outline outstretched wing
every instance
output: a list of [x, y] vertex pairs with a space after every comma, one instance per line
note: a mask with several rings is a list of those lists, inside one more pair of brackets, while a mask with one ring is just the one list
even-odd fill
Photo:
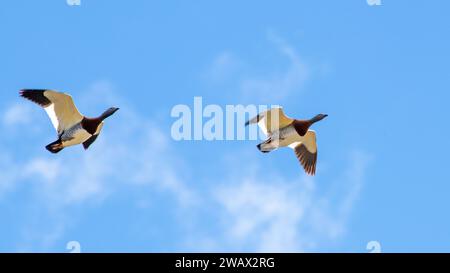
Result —
[[86, 151], [90, 146], [92, 144], [95, 142], [98, 136], [99, 135], [95, 135], [91, 136], [88, 140], [83, 143], [83, 146]]
[[88, 140], [86, 140], [83, 144], [83, 146], [86, 151], [94, 142], [95, 142], [101, 131], [104, 125], [104, 123], [102, 122], [98, 125], [97, 130]]
[[270, 135], [272, 132], [280, 129], [290, 125], [294, 120], [290, 118], [285, 115], [282, 108], [278, 107], [279, 108], [273, 108], [259, 114], [255, 117], [247, 122], [246, 125], [257, 123], [261, 129], [266, 135]]
[[54, 91], [50, 90], [36, 89], [26, 89], [20, 91], [20, 95], [25, 98], [36, 103], [44, 108], [51, 120], [53, 125], [60, 135], [63, 131], [72, 127], [83, 120], [83, 116], [79, 112], [75, 105], [71, 96], [67, 94]]
[[315, 175], [316, 170], [317, 154], [316, 134], [313, 130], [309, 130], [301, 139], [300, 141], [292, 143], [290, 146], [295, 152], [296, 156], [299, 160], [303, 167], [306, 173], [310, 175]]

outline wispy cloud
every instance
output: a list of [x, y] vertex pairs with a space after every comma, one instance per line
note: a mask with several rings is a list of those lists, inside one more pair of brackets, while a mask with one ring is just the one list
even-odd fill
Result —
[[369, 156], [362, 152], [355, 152], [350, 156], [348, 166], [331, 186], [327, 194], [320, 194], [315, 185], [321, 182], [306, 176], [294, 178], [278, 172], [263, 171], [265, 172], [250, 171], [247, 176], [241, 177], [235, 176], [227, 177], [218, 187], [212, 188], [212, 195], [218, 205], [216, 209], [220, 224], [219, 229], [214, 238], [203, 238], [199, 241], [208, 242], [203, 247], [210, 250], [225, 251], [291, 252], [316, 251], [319, 245], [330, 245], [341, 238], [346, 234], [346, 224], [363, 185]]
[[[19, 250], [34, 251], [45, 251], [52, 248], [68, 229], [74, 228], [76, 221], [68, 211], [74, 207], [102, 206], [105, 200], [113, 200], [125, 192], [132, 190], [152, 193], [147, 198], [135, 200], [137, 206], [144, 209], [156, 194], [164, 194], [173, 198], [174, 208], [182, 214], [176, 221], [185, 232], [180, 239], [180, 248], [186, 242], [189, 251], [254, 251], [271, 252], [316, 250], [318, 245], [341, 238], [345, 234], [346, 224], [362, 187], [369, 158], [364, 152], [351, 153], [348, 167], [335, 181], [326, 195], [321, 195], [315, 186], [321, 182], [308, 177], [292, 177], [279, 171], [260, 167], [257, 159], [248, 160], [246, 153], [233, 151], [231, 166], [225, 166], [218, 182], [217, 175], [206, 172], [194, 180], [211, 181], [203, 184], [194, 183], [182, 170], [198, 168], [197, 163], [185, 161], [182, 155], [173, 150], [169, 136], [153, 119], [144, 117], [138, 113], [119, 96], [112, 84], [104, 81], [96, 83], [77, 95], [80, 110], [105, 108], [120, 101], [121, 111], [107, 122], [101, 136], [87, 153], [80, 147], [71, 147], [57, 156], [49, 154], [43, 147], [36, 152], [29, 152], [25, 159], [18, 159], [11, 148], [0, 142], [4, 149], [0, 159], [0, 197], [20, 189], [20, 185], [26, 184], [33, 194], [34, 216], [27, 220], [28, 225], [22, 227], [22, 237], [17, 245]], [[28, 128], [21, 128], [22, 121], [12, 123], [8, 126], [15, 126], [19, 134], [24, 133]], [[205, 226], [205, 219], [218, 222], [212, 226]], [[42, 219], [47, 220], [47, 225], [36, 228]], [[46, 120], [50, 133], [52, 129], [50, 122]], [[248, 167], [248, 162], [255, 162], [253, 167]], [[32, 116], [30, 123], [35, 123]], [[144, 233], [145, 225], [141, 229]]]
[[[64, 215], [66, 207], [88, 203], [100, 204], [103, 200], [129, 187], [140, 188], [147, 188], [169, 193], [180, 206], [188, 205], [195, 200], [193, 194], [183, 182], [182, 175], [179, 168], [183, 163], [170, 149], [169, 138], [154, 121], [140, 116], [124, 102], [119, 113], [107, 122], [101, 135], [95, 144], [91, 146], [89, 152], [84, 152], [81, 147], [71, 147], [56, 156], [49, 154], [43, 147], [40, 154], [28, 154], [29, 158], [22, 162], [12, 159], [13, 150], [5, 149], [0, 163], [2, 167], [0, 191], [5, 192], [11, 192], [24, 182], [28, 182], [38, 195], [36, 206], [41, 206], [55, 216], [51, 219], [67, 219], [56, 215]], [[102, 105], [113, 100], [117, 103], [124, 100], [117, 96], [113, 86], [106, 82], [97, 82], [79, 95], [79, 106], [94, 105]], [[4, 113], [4, 120], [11, 126], [16, 125], [19, 131], [22, 122], [32, 123], [32, 117], [27, 116], [27, 121], [15, 117], [23, 113], [21, 106], [13, 106]], [[57, 221], [53, 224], [59, 230], [56, 234], [63, 235], [65, 225]], [[60, 236], [45, 237], [46, 243], [39, 245], [47, 247], [51, 245], [50, 241], [54, 241]], [[25, 237], [35, 239], [32, 230], [24, 231]], [[90, 97], [95, 99], [88, 100], [83, 97]], [[24, 133], [26, 128], [21, 128]], [[52, 124], [48, 123], [49, 129]]]
[[7, 108], [4, 114], [3, 115], [3, 123], [8, 126], [26, 125], [30, 123], [33, 111], [31, 106], [26, 104], [16, 103]]
[[349, 152], [348, 159], [348, 163], [347, 168], [343, 170], [341, 174], [331, 184], [327, 194], [318, 198], [316, 204], [309, 209], [310, 220], [314, 229], [327, 235], [322, 239], [336, 240], [346, 234], [346, 225], [351, 215], [353, 209], [360, 196], [367, 174], [367, 170], [372, 159], [371, 155], [363, 151], [357, 150]]
[[271, 31], [268, 34], [268, 40], [275, 45], [276, 49], [280, 52], [281, 56], [287, 59], [289, 63], [285, 70], [280, 72], [273, 72], [262, 75], [257, 75], [244, 78], [240, 84], [241, 91], [246, 98], [262, 97], [270, 101], [276, 101], [287, 98], [294, 92], [300, 91], [303, 85], [308, 78], [310, 73], [308, 67], [301, 58], [295, 47], [290, 44], [280, 36]]
[[[124, 103], [116, 116], [107, 121], [104, 130], [96, 143], [92, 145], [89, 152], [84, 152], [81, 147], [71, 147], [62, 152], [61, 156], [56, 157], [45, 152], [33, 158], [26, 164], [25, 173], [31, 177], [39, 178], [58, 192], [54, 196], [64, 196], [64, 203], [81, 202], [91, 198], [96, 199], [106, 194], [113, 188], [119, 186], [110, 182], [112, 181], [154, 186], [163, 188], [172, 192], [180, 202], [188, 202], [189, 194], [183, 191], [183, 186], [176, 167], [170, 164], [178, 160], [170, 150], [168, 143], [169, 139], [154, 121], [142, 117]], [[86, 101], [84, 97], [91, 97], [90, 104], [100, 105], [113, 101], [125, 101], [117, 97], [113, 86], [106, 82], [96, 82], [80, 96], [80, 101]], [[54, 183], [57, 179], [58, 183]]]
[[234, 242], [227, 247], [240, 249], [246, 251], [254, 250], [264, 252], [298, 251], [305, 247], [301, 239], [301, 233], [299, 225], [304, 217], [305, 210], [309, 207], [312, 184], [307, 181], [294, 181], [287, 183], [284, 181], [269, 181], [261, 177], [249, 177], [231, 185], [224, 186], [217, 191], [217, 199], [222, 207], [222, 219], [224, 227], [226, 242]]
[[[317, 245], [338, 239], [345, 235], [346, 224], [354, 205], [360, 194], [369, 158], [364, 152], [356, 152], [350, 155], [348, 167], [339, 174], [326, 194], [320, 194], [315, 185], [322, 181], [304, 177], [288, 177], [271, 169], [257, 172], [248, 169], [244, 170], [238, 175], [226, 176], [218, 186], [211, 188], [212, 203], [217, 202], [216, 210], [219, 215], [222, 230], [214, 238], [198, 236], [197, 241], [204, 241], [204, 247], [217, 250], [278, 252], [279, 251], [306, 251], [316, 249]], [[286, 63], [284, 67], [275, 69], [271, 67], [255, 68], [251, 61], [242, 58], [232, 51], [228, 50], [221, 52], [213, 61], [209, 71], [210, 79], [219, 84], [223, 82], [235, 82], [239, 98], [252, 103], [266, 103], [271, 104], [285, 101], [289, 98], [303, 92], [303, 85], [311, 78], [312, 69], [302, 58], [296, 47], [287, 40], [273, 31], [268, 31], [267, 40], [279, 54], [279, 62]], [[241, 161], [235, 159], [246, 156], [233, 154], [235, 164], [227, 169], [240, 169], [240, 166], [247, 166], [249, 162], [257, 162], [257, 159]]]
[[[15, 184], [20, 178], [20, 173], [14, 161], [9, 154], [7, 154], [4, 152], [0, 155], [0, 198], [11, 190], [14, 189]], [[2, 147], [2, 151], [6, 150], [5, 147]]]
[[227, 80], [233, 77], [237, 71], [241, 68], [243, 64], [241, 62], [238, 57], [237, 57], [230, 51], [223, 51], [216, 56], [213, 60], [211, 64], [208, 68], [208, 72], [206, 75], [208, 78], [208, 80], [217, 83], [223, 83]]
[[281, 70], [270, 67], [258, 67], [249, 60], [243, 58], [228, 50], [219, 53], [208, 68], [208, 75], [210, 80], [219, 84], [225, 82], [224, 79], [228, 82], [235, 82], [238, 93], [245, 100], [250, 100], [254, 103], [269, 103], [278, 102], [302, 91], [303, 84], [310, 78], [311, 70], [301, 57], [296, 48], [285, 39], [280, 36], [273, 31], [268, 31], [267, 36], [267, 40], [279, 54], [279, 59], [284, 62], [287, 61], [287, 65]]

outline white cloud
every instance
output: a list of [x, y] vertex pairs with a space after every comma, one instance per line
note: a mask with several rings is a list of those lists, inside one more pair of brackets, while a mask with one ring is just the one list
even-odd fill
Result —
[[[20, 183], [25, 182], [34, 189], [37, 198], [35, 206], [42, 206], [47, 209], [49, 214], [54, 215], [54, 228], [46, 230], [54, 235], [35, 235], [37, 231], [24, 227], [24, 241], [18, 245], [27, 247], [31, 244], [27, 240], [42, 241], [36, 244], [45, 250], [63, 235], [67, 224], [60, 222], [68, 220], [64, 215], [67, 207], [89, 203], [100, 204], [103, 200], [130, 187], [146, 189], [150, 191], [158, 191], [170, 194], [176, 203], [181, 207], [191, 204], [195, 198], [189, 188], [184, 184], [179, 166], [183, 164], [179, 158], [171, 151], [168, 136], [162, 132], [158, 125], [151, 120], [140, 116], [124, 102], [119, 104], [120, 110], [106, 122], [103, 132], [86, 153], [81, 146], [67, 148], [55, 156], [47, 152], [42, 145], [39, 155], [28, 153], [29, 159], [21, 162], [12, 158], [12, 150], [5, 149], [0, 160], [0, 166], [3, 171], [0, 174], [0, 192], [5, 193], [18, 189]], [[112, 85], [107, 82], [103, 81], [94, 84], [78, 96], [77, 103], [80, 109], [89, 109], [104, 105], [105, 110], [113, 103], [123, 102], [116, 94]], [[4, 120], [8, 125], [24, 132], [28, 129], [21, 126], [24, 122], [33, 123], [33, 118], [21, 119], [17, 118], [17, 114], [22, 112], [22, 106], [15, 105], [7, 110]], [[90, 100], [86, 97], [95, 98]]]
[[264, 75], [258, 75], [244, 78], [240, 84], [241, 90], [245, 98], [251, 98], [260, 97], [264, 98], [268, 101], [274, 101], [287, 98], [289, 96], [294, 92], [301, 90], [302, 86], [309, 76], [309, 70], [306, 64], [302, 60], [296, 49], [284, 39], [272, 32], [269, 32], [268, 37], [270, 42], [274, 44], [283, 57], [287, 58], [289, 65], [284, 71], [268, 73]]
[[[231, 51], [224, 51], [218, 54], [212, 62], [208, 69], [207, 75], [209, 80], [217, 83], [228, 82], [235, 82], [238, 90], [244, 100], [249, 100], [253, 103], [265, 102], [264, 103], [277, 101], [285, 99], [292, 95], [301, 91], [304, 84], [310, 77], [310, 69], [302, 59], [295, 47], [290, 44], [284, 39], [277, 35], [273, 31], [268, 31], [268, 40], [280, 54], [280, 60], [288, 62], [287, 66], [281, 70], [274, 70], [273, 67], [257, 67], [249, 61], [238, 57]], [[261, 71], [256, 73], [254, 71]]]
[[3, 123], [8, 126], [25, 125], [30, 123], [33, 116], [33, 111], [31, 106], [27, 104], [19, 103], [11, 105], [8, 109], [7, 109], [3, 115]]
[[60, 170], [62, 169], [61, 162], [54, 160], [50, 160], [42, 158], [33, 158], [25, 167], [23, 171], [25, 176], [34, 177], [42, 177], [46, 182], [53, 183], [57, 179], [60, 174]]
[[242, 65], [241, 61], [231, 52], [227, 51], [224, 51], [217, 55], [208, 69], [207, 75], [210, 80], [217, 83], [221, 83], [233, 76], [235, 73]]
[[351, 156], [349, 165], [340, 178], [335, 181], [329, 193], [325, 195], [319, 195], [315, 187], [315, 183], [320, 182], [308, 177], [298, 178], [286, 177], [282, 174], [264, 175], [256, 175], [242, 178], [230, 177], [216, 190], [215, 195], [220, 205], [218, 211], [222, 223], [222, 227], [225, 237], [217, 240], [209, 239], [217, 249], [221, 250], [225, 248], [234, 251], [290, 252], [314, 251], [318, 245], [341, 239], [345, 234], [347, 221], [354, 205], [359, 196], [363, 183], [369, 158], [364, 152], [357, 152]]
[[316, 205], [310, 209], [310, 218], [311, 224], [318, 231], [327, 235], [324, 239], [336, 240], [346, 234], [346, 225], [356, 202], [360, 198], [360, 194], [363, 187], [367, 169], [372, 157], [362, 151], [352, 151], [349, 155], [348, 161], [351, 162], [343, 172], [340, 177], [335, 180], [330, 187], [328, 194], [318, 199]]
[[[299, 223], [303, 219], [305, 211], [309, 206], [311, 186], [301, 181], [294, 181], [297, 185], [283, 181], [276, 182], [264, 180], [260, 178], [247, 178], [242, 181], [219, 189], [217, 196], [218, 200], [223, 207], [223, 217], [229, 242], [236, 242], [235, 248], [244, 249], [253, 249], [263, 252], [299, 251], [303, 246], [298, 233]], [[306, 186], [304, 190], [298, 186]]]
[[[277, 252], [282, 251], [309, 251], [329, 240], [337, 240], [345, 234], [347, 220], [360, 193], [369, 157], [363, 153], [352, 153], [348, 169], [333, 184], [329, 194], [320, 195], [316, 188], [316, 181], [306, 177], [290, 177], [285, 174], [266, 170], [260, 175], [258, 165], [248, 168], [248, 162], [259, 162], [245, 157], [245, 152], [231, 153], [232, 165], [223, 167], [223, 179], [206, 184], [206, 189], [194, 184], [186, 184], [190, 181], [182, 170], [185, 164], [187, 169], [197, 167], [185, 161], [171, 149], [169, 134], [164, 132], [152, 119], [143, 117], [124, 102], [119, 104], [121, 110], [107, 121], [101, 136], [86, 153], [81, 147], [72, 147], [55, 156], [42, 149], [42, 154], [28, 154], [29, 158], [23, 162], [15, 158], [12, 151], [5, 147], [0, 159], [0, 193], [12, 192], [22, 181], [33, 188], [40, 209], [35, 219], [30, 220], [31, 224], [23, 228], [24, 238], [18, 245], [28, 251], [36, 251], [36, 245], [42, 250], [50, 249], [58, 239], [64, 236], [65, 230], [71, 228], [74, 222], [67, 213], [67, 208], [90, 203], [101, 205], [105, 199], [117, 196], [125, 189], [133, 188], [138, 190], [159, 191], [172, 197], [178, 210], [184, 212], [189, 207], [189, 215], [184, 214], [179, 220], [180, 226], [185, 226], [188, 231], [185, 237], [190, 250], [247, 251]], [[106, 108], [122, 100], [109, 82], [98, 82], [77, 96], [80, 110], [102, 107]], [[214, 236], [202, 234], [204, 216], [209, 219], [216, 214], [219, 222]], [[34, 230], [33, 225], [44, 213], [41, 208], [47, 209], [52, 224], [45, 228]], [[145, 209], [152, 200], [150, 196], [147, 200], [136, 200], [137, 204]], [[213, 181], [210, 173], [196, 179]], [[285, 49], [287, 55], [293, 54], [287, 45]], [[16, 125], [20, 129], [21, 122], [11, 122]]]
[[[119, 111], [106, 122], [103, 132], [92, 146], [88, 152], [84, 152], [81, 146], [65, 148], [57, 157], [43, 150], [43, 154], [32, 159], [26, 164], [25, 173], [30, 177], [38, 178], [47, 184], [46, 192], [50, 194], [61, 203], [69, 204], [101, 199], [115, 189], [121, 187], [120, 183], [150, 185], [171, 192], [180, 203], [189, 202], [190, 194], [183, 185], [176, 166], [169, 164], [178, 160], [172, 153], [168, 144], [168, 138], [152, 120], [143, 118], [135, 112], [124, 103]], [[97, 105], [104, 104], [105, 110], [114, 98], [115, 104], [122, 100], [115, 93], [112, 85], [106, 82], [96, 82], [80, 96], [80, 101], [87, 101], [85, 97], [95, 98], [88, 103]]]
[[[11, 190], [14, 189], [16, 181], [20, 180], [20, 172], [18, 172], [18, 168], [17, 168], [13, 159], [7, 154], [3, 152], [0, 156], [0, 198]], [[2, 151], [5, 151], [5, 148], [3, 148]]]

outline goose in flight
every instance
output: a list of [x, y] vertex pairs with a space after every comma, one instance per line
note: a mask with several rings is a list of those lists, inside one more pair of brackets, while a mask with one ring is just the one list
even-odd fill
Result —
[[52, 123], [56, 130], [58, 135], [58, 140], [46, 146], [46, 149], [52, 153], [57, 153], [67, 147], [82, 144], [85, 150], [96, 140], [102, 129], [104, 124], [104, 120], [114, 114], [119, 108], [112, 107], [107, 110], [97, 118], [88, 118], [80, 114], [70, 95], [51, 90], [35, 89], [25, 89], [20, 91], [20, 96], [29, 100], [39, 105], [44, 108], [50, 118]]
[[262, 131], [268, 136], [267, 140], [257, 145], [257, 147], [261, 152], [266, 153], [281, 147], [289, 147], [293, 149], [297, 157], [307, 174], [311, 175], [315, 175], [316, 170], [317, 154], [316, 134], [315, 131], [309, 129], [312, 125], [328, 116], [324, 114], [320, 114], [309, 120], [303, 120], [291, 119], [285, 115], [282, 108], [273, 108], [259, 114], [251, 120], [247, 121], [246, 126], [252, 124], [258, 124]]

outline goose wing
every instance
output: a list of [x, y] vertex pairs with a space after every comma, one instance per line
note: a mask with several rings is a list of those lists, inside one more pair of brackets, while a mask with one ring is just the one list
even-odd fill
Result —
[[97, 131], [87, 140], [83, 143], [83, 146], [86, 151], [94, 142], [95, 142], [99, 135], [103, 127], [104, 123], [102, 121], [97, 128]]
[[316, 170], [317, 154], [316, 134], [313, 130], [309, 130], [303, 137], [298, 136], [298, 141], [294, 142], [288, 146], [293, 149], [297, 157], [304, 169], [307, 174], [311, 175], [315, 175]]
[[86, 151], [94, 142], [95, 142], [98, 137], [98, 135], [94, 135], [92, 136], [87, 140], [84, 142], [83, 141], [83, 146]]
[[287, 126], [291, 124], [294, 120], [290, 118], [285, 115], [283, 110], [280, 106], [266, 111], [259, 114], [255, 117], [247, 122], [246, 125], [257, 123], [261, 129], [266, 135], [270, 135], [274, 131], [278, 130]]
[[75, 105], [71, 96], [67, 94], [58, 92], [51, 90], [45, 90], [28, 89], [20, 91], [20, 95], [25, 98], [36, 103], [44, 108], [51, 120], [53, 125], [58, 133], [59, 134], [63, 133], [67, 129], [72, 127], [83, 120], [84, 117], [80, 114], [76, 106]]

